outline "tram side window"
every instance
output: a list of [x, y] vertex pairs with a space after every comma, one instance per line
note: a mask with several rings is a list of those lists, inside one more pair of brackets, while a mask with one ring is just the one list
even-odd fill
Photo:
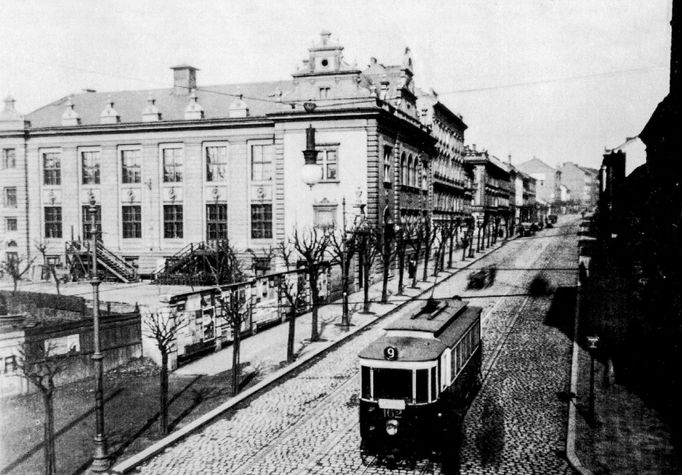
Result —
[[458, 372], [461, 371], [464, 361], [464, 352], [463, 341], [460, 341], [457, 348], [457, 358], [458, 362], [457, 364]]
[[416, 402], [421, 403], [428, 402], [428, 369], [417, 369], [416, 372]]
[[480, 341], [480, 328], [477, 324], [474, 328], [474, 341], [475, 345], [478, 345]]
[[436, 400], [438, 397], [438, 368], [436, 367], [432, 367], [430, 371], [431, 371], [431, 396], [432, 400]]
[[459, 356], [456, 351], [452, 351], [452, 358], [450, 361], [450, 369], [451, 367], [450, 376], [453, 381], [457, 375], [457, 367], [459, 359], [458, 356]]
[[371, 399], [371, 388], [370, 377], [371, 369], [366, 366], [361, 366], [361, 397], [365, 399]]
[[404, 369], [396, 369], [374, 368], [374, 395], [375, 399], [383, 398], [388, 399], [412, 399], [412, 371]]

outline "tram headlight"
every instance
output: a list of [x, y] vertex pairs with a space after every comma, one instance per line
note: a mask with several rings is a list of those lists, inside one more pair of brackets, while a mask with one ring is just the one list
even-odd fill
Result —
[[398, 428], [399, 422], [395, 419], [389, 419], [386, 423], [386, 427], [385, 428], [388, 435], [394, 435], [398, 432]]

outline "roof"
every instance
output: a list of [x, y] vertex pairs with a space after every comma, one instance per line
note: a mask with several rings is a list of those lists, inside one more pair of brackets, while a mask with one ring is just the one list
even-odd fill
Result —
[[385, 360], [384, 349], [389, 346], [394, 347], [398, 349], [398, 357], [395, 361], [427, 361], [435, 359], [446, 349], [446, 345], [437, 339], [410, 337], [399, 337], [384, 335], [372, 343], [359, 354], [360, 358], [379, 360]]
[[423, 304], [417, 313], [405, 315], [385, 328], [388, 331], [396, 330], [419, 331], [428, 332], [438, 334], [457, 317], [462, 310], [467, 306], [466, 302], [460, 300], [450, 299], [443, 299], [441, 300], [429, 300]]
[[[424, 304], [420, 312], [416, 314], [404, 316], [386, 328], [387, 333], [373, 342], [362, 351], [359, 356], [364, 359], [385, 360], [384, 351], [387, 346], [395, 347], [398, 351], [398, 358], [394, 361], [427, 361], [437, 359], [444, 350], [455, 345], [469, 327], [479, 321], [482, 308], [470, 306], [464, 301], [452, 299], [439, 300], [437, 309], [429, 308], [424, 311], [428, 304]], [[400, 333], [406, 331], [416, 332], [408, 336]], [[418, 332], [424, 332], [424, 337], [419, 337]]]
[[556, 169], [550, 166], [541, 160], [535, 157], [530, 160], [521, 163], [515, 166], [516, 168], [526, 173], [534, 173], [542, 171], [556, 171]]
[[[114, 108], [120, 117], [120, 121], [125, 123], [142, 122], [142, 113], [148, 104], [149, 97], [155, 99], [162, 121], [171, 121], [184, 120], [184, 112], [190, 100], [190, 94], [176, 94], [172, 88], [77, 94], [70, 97], [76, 111], [80, 117], [82, 125], [99, 125], [101, 114], [111, 98], [114, 104]], [[292, 81], [274, 81], [268, 82], [246, 83], [200, 87], [196, 92], [198, 104], [203, 108], [206, 119], [228, 118], [231, 104], [241, 95], [249, 110], [249, 116], [262, 117], [269, 113], [290, 110], [290, 105], [276, 103], [279, 96], [286, 100], [285, 93], [293, 89]], [[69, 97], [64, 97], [30, 113], [25, 118], [31, 122], [31, 127], [60, 127], [62, 115], [66, 109]], [[256, 100], [251, 98], [265, 99]]]

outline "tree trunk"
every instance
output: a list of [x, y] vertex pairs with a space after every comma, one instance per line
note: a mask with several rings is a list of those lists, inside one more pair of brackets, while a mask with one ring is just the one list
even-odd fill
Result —
[[390, 243], [386, 242], [383, 246], [382, 267], [383, 267], [382, 274], [382, 288], [381, 303], [387, 303], [388, 299], [388, 283], [390, 260]]
[[341, 265], [342, 275], [342, 294], [343, 292], [342, 301], [342, 325], [346, 326], [350, 325], [349, 314], [349, 280], [350, 264], [350, 260], [347, 254], [344, 254], [344, 260]]
[[311, 342], [319, 341], [318, 320], [318, 314], [317, 303], [318, 299], [317, 278], [317, 270], [309, 270], [309, 282], [311, 290], [312, 309], [311, 328]]
[[45, 414], [44, 429], [44, 441], [45, 471], [45, 475], [52, 475], [56, 473], [56, 460], [55, 445], [54, 422], [53, 391], [48, 390], [43, 392], [43, 397]]
[[363, 313], [370, 313], [369, 290], [369, 279], [370, 267], [372, 267], [368, 265], [367, 259], [364, 260], [365, 267], [363, 271], [364, 286], [363, 293], [364, 296], [363, 301]]
[[400, 243], [399, 254], [399, 270], [398, 291], [398, 295], [403, 295], [404, 285], [404, 275], [405, 255], [404, 244]]
[[457, 227], [456, 226], [450, 236], [449, 245], [448, 267], [448, 268], [452, 268], [453, 260], [454, 241], [456, 238], [457, 231]]
[[239, 386], [240, 382], [240, 353], [241, 331], [240, 318], [238, 308], [233, 309], [232, 319], [233, 337], [233, 353], [232, 376], [232, 395], [236, 396], [240, 390]]
[[427, 281], [428, 275], [428, 265], [430, 254], [431, 249], [430, 248], [430, 236], [427, 237], [425, 252], [424, 263], [422, 280], [423, 282]]
[[159, 399], [160, 405], [160, 410], [159, 429], [161, 434], [164, 435], [168, 433], [168, 354], [165, 349], [161, 349], [160, 387]]
[[288, 326], [287, 349], [287, 362], [292, 363], [295, 358], [294, 351], [295, 353], [295, 335], [296, 313], [296, 308], [292, 305], [288, 313], [289, 313], [288, 317], [289, 319]]
[[412, 278], [412, 288], [418, 288], [417, 285], [417, 277], [418, 273], [417, 271], [419, 255], [421, 250], [421, 246], [418, 246], [415, 250], [415, 257], [416, 261], [415, 266], [415, 271]]

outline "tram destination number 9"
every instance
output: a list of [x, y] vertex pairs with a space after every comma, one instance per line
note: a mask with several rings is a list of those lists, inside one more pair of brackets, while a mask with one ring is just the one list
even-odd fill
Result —
[[384, 356], [386, 360], [393, 361], [397, 359], [398, 359], [398, 350], [396, 347], [392, 346], [388, 346], [384, 348]]

